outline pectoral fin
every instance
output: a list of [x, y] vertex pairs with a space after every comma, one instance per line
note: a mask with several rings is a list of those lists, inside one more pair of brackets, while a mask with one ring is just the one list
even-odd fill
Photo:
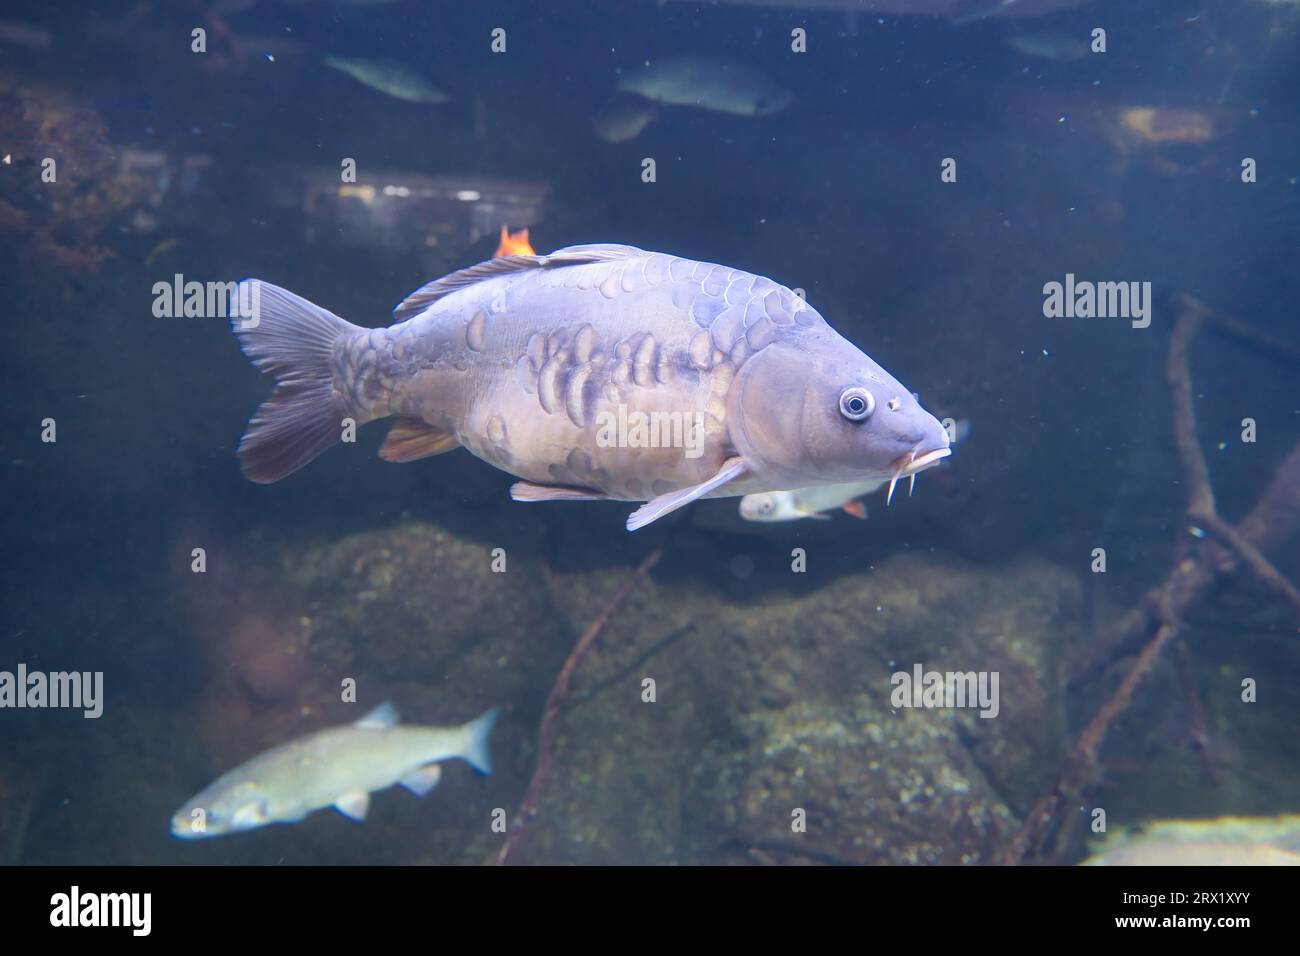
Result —
[[435, 788], [440, 779], [441, 773], [440, 765], [432, 763], [416, 769], [402, 777], [398, 783], [416, 796], [423, 797]]
[[379, 456], [386, 461], [400, 463], [412, 461], [444, 453], [459, 447], [459, 441], [455, 436], [413, 416], [398, 416], [394, 421], [379, 452]]
[[334, 803], [335, 808], [345, 816], [359, 822], [364, 820], [367, 814], [370, 800], [369, 792], [364, 791], [354, 791], [340, 796]]
[[654, 498], [632, 513], [627, 520], [627, 531], [634, 531], [675, 510], [710, 493], [746, 473], [747, 466], [743, 458], [737, 457], [728, 460], [714, 476], [699, 484]]
[[231, 827], [235, 830], [244, 830], [260, 826], [268, 822], [268, 816], [266, 812], [266, 807], [263, 801], [257, 800], [239, 807], [231, 816]]
[[567, 487], [547, 486], [526, 482], [517, 482], [510, 487], [512, 500], [524, 502], [553, 501], [584, 501], [607, 500], [608, 496], [599, 492]]

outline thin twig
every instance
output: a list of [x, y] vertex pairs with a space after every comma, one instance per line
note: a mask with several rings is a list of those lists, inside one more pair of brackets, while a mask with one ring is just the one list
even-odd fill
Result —
[[1189, 354], [1191, 342], [1204, 323], [1208, 313], [1204, 306], [1187, 296], [1181, 296], [1180, 301], [1183, 311], [1176, 323], [1171, 339], [1166, 372], [1172, 395], [1172, 408], [1175, 442], [1188, 484], [1188, 512], [1200, 514], [1215, 514], [1215, 506], [1213, 492], [1210, 484], [1208, 466], [1201, 451], [1197, 430], [1190, 373]]
[[1184, 699], [1184, 708], [1188, 726], [1188, 742], [1200, 757], [1207, 776], [1212, 786], [1218, 787], [1220, 782], [1210, 750], [1210, 740], [1203, 709], [1191, 665], [1190, 655], [1185, 642], [1180, 641], [1175, 646], [1175, 657]]
[[1300, 362], [1300, 347], [1237, 319], [1216, 315], [1212, 319], [1212, 328], [1216, 331], [1246, 343], [1262, 351], [1270, 353], [1289, 361]]
[[570, 708], [579, 703], [592, 698], [633, 672], [644, 663], [694, 629], [695, 625], [691, 623], [673, 631], [653, 644], [650, 648], [610, 675], [594, 683], [589, 687], [570, 695], [565, 704], [565, 708]]
[[[1215, 542], [1201, 545], [1195, 558], [1180, 555], [1162, 584], [1148, 591], [1139, 605], [1126, 612], [1093, 641], [1089, 657], [1069, 680], [1076, 686], [1095, 680], [1112, 661], [1135, 652], [1158, 617], [1158, 607], [1165, 606], [1180, 615], [1218, 574], [1232, 570], [1233, 556], [1228, 548]], [[1271, 482], [1249, 513], [1234, 526], [1241, 539], [1262, 556], [1290, 536], [1300, 522], [1300, 444], [1276, 467]], [[1204, 461], [1194, 431], [1195, 417], [1191, 410], [1192, 393], [1189, 373], [1171, 364], [1170, 378], [1174, 399], [1175, 438], [1181, 461], [1204, 473]], [[1206, 514], [1215, 514], [1212, 494], [1195, 487], [1196, 479], [1189, 476], [1189, 509], [1202, 524]], [[1199, 301], [1184, 295], [1175, 300], [1192, 316], [1198, 326], [1203, 322], [1218, 322]], [[1190, 326], [1183, 324], [1175, 329], [1170, 352], [1179, 351], [1182, 362], [1187, 362]]]
[[1230, 547], [1237, 556], [1256, 576], [1259, 580], [1280, 595], [1300, 615], [1300, 593], [1262, 553], [1231, 525], [1214, 514], [1191, 514], [1192, 519], [1204, 525], [1219, 539]]
[[624, 580], [610, 600], [582, 634], [567, 658], [548, 695], [539, 731], [538, 757], [535, 770], [514, 817], [513, 824], [498, 854], [497, 865], [505, 865], [527, 822], [536, 814], [541, 791], [554, 756], [556, 739], [555, 720], [566, 700], [573, 673], [607, 624], [633, 590], [645, 577], [662, 556], [662, 547], [657, 547], [649, 553], [633, 573]]
[[721, 849], [737, 849], [761, 865], [780, 865], [770, 854], [778, 853], [801, 857], [826, 865], [839, 866], [858, 866], [856, 862], [816, 848], [802, 846], [792, 841], [765, 839], [754, 839], [738, 834], [727, 838], [722, 842]]
[[1015, 864], [1023, 861], [1035, 851], [1065, 805], [1075, 802], [1096, 773], [1097, 753], [1113, 721], [1128, 708], [1134, 693], [1141, 684], [1165, 647], [1178, 634], [1178, 626], [1171, 622], [1161, 626], [1130, 668], [1116, 691], [1106, 700], [1080, 735], [1052, 791], [1040, 798], [1031, 809], [1021, 829], [1002, 851], [997, 862]]

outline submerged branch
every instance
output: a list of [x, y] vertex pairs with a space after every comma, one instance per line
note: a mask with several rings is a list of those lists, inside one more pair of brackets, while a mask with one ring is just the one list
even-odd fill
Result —
[[1237, 339], [1255, 348], [1292, 362], [1300, 362], [1300, 347], [1237, 319], [1216, 314], [1212, 318], [1212, 326], [1214, 330], [1229, 337]]
[[1213, 318], [1205, 305], [1186, 295], [1178, 297], [1181, 313], [1171, 339], [1167, 374], [1172, 396], [1174, 435], [1188, 490], [1188, 518], [1207, 527], [1220, 542], [1206, 543], [1192, 552], [1181, 550], [1164, 581], [1110, 627], [1088, 672], [1096, 670], [1132, 641], [1156, 627], [1117, 687], [1102, 703], [1077, 739], [1052, 789], [1034, 803], [1019, 831], [997, 858], [1003, 864], [1018, 864], [1036, 856], [1065, 807], [1074, 805], [1098, 773], [1098, 754], [1107, 734], [1129, 705], [1161, 655], [1182, 628], [1181, 614], [1219, 573], [1233, 571], [1242, 562], [1300, 613], [1300, 594], [1262, 554], [1290, 534], [1300, 520], [1300, 445], [1279, 464], [1271, 483], [1249, 514], [1235, 527], [1217, 516], [1208, 467], [1201, 451], [1196, 427], [1189, 359], [1190, 346], [1199, 329]]
[[556, 737], [555, 720], [566, 702], [573, 673], [610, 620], [622, 605], [628, 596], [641, 582], [662, 556], [662, 547], [656, 547], [624, 581], [596, 618], [590, 623], [571, 651], [554, 683], [546, 701], [540, 726], [537, 762], [534, 773], [515, 814], [513, 823], [500, 850], [496, 862], [498, 866], [507, 862], [527, 823], [536, 813], [541, 792], [554, 756]]
[[1201, 451], [1193, 401], [1189, 356], [1191, 343], [1209, 315], [1202, 303], [1183, 295], [1179, 303], [1183, 311], [1176, 324], [1171, 340], [1166, 372], [1172, 395], [1172, 410], [1175, 442], [1188, 485], [1188, 512], [1198, 514], [1215, 514], [1215, 504], [1206, 461]]
[[1193, 519], [1204, 525], [1218, 538], [1229, 546], [1236, 555], [1256, 576], [1259, 580], [1279, 594], [1296, 612], [1300, 615], [1300, 592], [1277, 569], [1242, 533], [1215, 514], [1193, 514]]

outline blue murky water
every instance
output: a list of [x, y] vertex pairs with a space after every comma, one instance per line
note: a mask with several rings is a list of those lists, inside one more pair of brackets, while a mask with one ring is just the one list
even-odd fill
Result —
[[[491, 863], [557, 863], [965, 863], [999, 861], [1158, 622], [1116, 636], [1115, 623], [1186, 560], [1219, 568], [1176, 606], [1180, 630], [1104, 737], [1093, 784], [1058, 818], [1029, 858], [1073, 863], [1087, 856], [1097, 808], [1116, 830], [1158, 819], [1280, 815], [1300, 809], [1296, 608], [1226, 557], [1188, 512], [1188, 475], [1178, 456], [1167, 363], [1179, 318], [1207, 315], [1189, 350], [1192, 408], [1217, 507], [1292, 581], [1300, 577], [1297, 374], [1300, 214], [1300, 4], [1241, 0], [946, 2], [827, 0], [591, 3], [127, 0], [97, 4], [8, 4], [0, 23], [0, 271], [6, 302], [3, 423], [5, 542], [0, 683], [0, 858], [9, 863]], [[218, 306], [223, 285], [251, 276], [287, 288], [363, 327], [387, 326], [393, 306], [429, 280], [493, 257], [503, 230], [527, 229], [535, 250], [614, 242], [756, 273], [792, 289], [963, 436], [937, 468], [863, 499], [865, 520], [839, 511], [779, 524], [743, 521], [735, 497], [698, 502], [629, 535], [630, 502], [514, 502], [510, 476], [462, 450], [398, 466], [377, 457], [386, 427], [373, 423], [282, 482], [259, 486], [241, 475], [236, 450], [243, 427], [273, 384], [250, 367]], [[171, 836], [170, 817], [213, 780], [261, 752], [360, 716], [389, 699], [409, 724], [457, 726], [498, 705], [490, 777], [453, 758], [427, 797], [379, 787], [361, 823], [323, 807], [300, 821], [195, 842]], [[898, 689], [933, 671], [984, 681], [966, 703]]]

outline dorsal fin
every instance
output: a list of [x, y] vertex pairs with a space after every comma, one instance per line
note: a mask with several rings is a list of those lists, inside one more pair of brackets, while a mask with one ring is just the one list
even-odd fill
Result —
[[418, 314], [439, 299], [458, 290], [500, 275], [538, 268], [549, 268], [632, 257], [645, 254], [643, 250], [631, 246], [612, 244], [590, 244], [566, 247], [545, 255], [536, 256], [518, 255], [499, 257], [452, 273], [426, 284], [405, 298], [393, 311], [394, 322], [402, 322]]
[[391, 702], [385, 702], [355, 721], [354, 727], [368, 729], [378, 729], [392, 727], [398, 724], [399, 720], [396, 709]]

